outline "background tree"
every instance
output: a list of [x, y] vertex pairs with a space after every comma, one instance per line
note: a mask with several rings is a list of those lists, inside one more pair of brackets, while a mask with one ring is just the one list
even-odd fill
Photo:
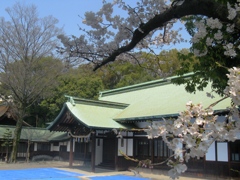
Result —
[[2, 142], [1, 146], [5, 147], [6, 152], [5, 161], [7, 164], [9, 157], [9, 153], [10, 149], [12, 146], [12, 132], [11, 130], [7, 128], [4, 133], [3, 136], [3, 144]]
[[92, 65], [82, 64], [84, 65], [81, 65], [77, 68], [69, 68], [67, 72], [64, 73], [55, 80], [58, 81], [58, 85], [55, 87], [51, 87], [51, 94], [48, 98], [44, 98], [39, 104], [38, 108], [40, 108], [42, 113], [43, 111], [46, 116], [46, 119], [44, 120], [44, 124], [41, 125], [45, 127], [45, 122], [49, 122], [54, 120], [60, 111], [64, 102], [66, 102], [66, 97], [63, 95], [68, 95], [82, 98], [93, 99], [97, 99], [99, 91], [103, 90], [104, 86], [101, 77], [99, 77], [97, 73], [92, 72]]
[[105, 85], [105, 89], [112, 89], [144, 82], [169, 76], [176, 75], [178, 70], [182, 67], [178, 59], [178, 53], [183, 54], [187, 54], [189, 51], [185, 49], [178, 51], [177, 48], [169, 51], [165, 50], [161, 52], [158, 55], [150, 53], [142, 52], [143, 53], [134, 54], [134, 58], [119, 59], [114, 62], [108, 64], [103, 67], [96, 72], [102, 77], [104, 85]]
[[8, 21], [1, 17], [0, 24], [0, 81], [3, 87], [9, 90], [13, 98], [13, 103], [17, 110], [15, 116], [17, 120], [16, 128], [15, 128], [13, 140], [13, 145], [10, 162], [16, 162], [17, 149], [22, 127], [23, 120], [27, 113], [27, 109], [37, 100], [44, 91], [46, 87], [54, 85], [55, 80], [62, 68], [57, 61], [42, 58], [51, 55], [54, 49], [57, 45], [57, 39], [55, 38], [61, 31], [55, 26], [58, 21], [52, 17], [39, 18], [38, 16], [36, 7], [32, 5], [27, 6], [17, 3], [11, 8], [7, 8], [6, 10], [11, 20]]

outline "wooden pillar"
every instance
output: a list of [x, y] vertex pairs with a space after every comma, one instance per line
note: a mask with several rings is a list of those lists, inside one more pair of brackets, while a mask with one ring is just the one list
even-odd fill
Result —
[[70, 140], [70, 148], [69, 161], [69, 167], [72, 167], [73, 163], [73, 137], [71, 137]]
[[[115, 154], [115, 169], [117, 172], [118, 168], [118, 138], [115, 137], [115, 146], [114, 144], [115, 148], [114, 147]], [[123, 140], [124, 140], [124, 139], [123, 138]]]
[[92, 134], [92, 139], [91, 154], [91, 168], [92, 172], [95, 172], [95, 155], [96, 141], [96, 135], [94, 131]]
[[154, 163], [154, 139], [152, 139], [154, 138], [150, 139], [151, 143], [151, 162]]
[[230, 143], [232, 142], [227, 142], [228, 156], [228, 176], [231, 176], [232, 169], [231, 168], [231, 154]]
[[215, 174], [213, 175], [217, 176], [218, 172], [218, 150], [217, 141], [213, 142], [215, 143], [215, 168], [214, 168], [215, 170]]

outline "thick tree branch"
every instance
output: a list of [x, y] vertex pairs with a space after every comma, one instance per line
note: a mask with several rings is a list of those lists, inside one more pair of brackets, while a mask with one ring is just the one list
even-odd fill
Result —
[[110, 54], [108, 58], [104, 59], [98, 64], [95, 66], [94, 70], [96, 70], [106, 64], [110, 62], [115, 61], [116, 57], [123, 53], [127, 52], [131, 50], [153, 30], [162, 27], [168, 22], [174, 19], [179, 19], [186, 16], [191, 15], [201, 15], [214, 18], [217, 18], [224, 22], [230, 21], [227, 19], [228, 13], [227, 6], [218, 2], [214, 0], [185, 0], [185, 2], [180, 6], [172, 7], [168, 9], [164, 12], [155, 16], [154, 18], [150, 19], [147, 23], [143, 24], [137, 29], [134, 32], [130, 43], [118, 49], [117, 49]]

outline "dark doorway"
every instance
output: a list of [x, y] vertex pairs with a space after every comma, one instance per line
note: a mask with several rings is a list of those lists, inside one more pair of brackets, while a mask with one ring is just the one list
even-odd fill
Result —
[[103, 140], [103, 162], [106, 163], [114, 163], [115, 155], [115, 138], [107, 138]]
[[75, 142], [75, 146], [74, 157], [75, 160], [90, 161], [91, 156], [91, 152], [89, 150], [89, 143], [83, 142]]

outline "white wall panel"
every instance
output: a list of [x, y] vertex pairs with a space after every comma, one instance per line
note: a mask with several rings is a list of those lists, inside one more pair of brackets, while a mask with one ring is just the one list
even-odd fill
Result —
[[215, 149], [216, 151], [215, 146], [215, 142], [213, 142], [209, 148], [207, 153], [206, 154], [206, 161], [216, 161], [216, 153]]
[[96, 146], [95, 155], [95, 165], [97, 165], [101, 163], [102, 162], [103, 154], [103, 139], [99, 139], [100, 142], [98, 147], [98, 139], [96, 139], [96, 143], [95, 148]]
[[127, 142], [128, 140], [127, 154], [129, 156], [133, 156], [133, 139], [128, 139]]
[[217, 142], [217, 157], [218, 161], [220, 161], [227, 162], [228, 160], [228, 147], [226, 142]]

